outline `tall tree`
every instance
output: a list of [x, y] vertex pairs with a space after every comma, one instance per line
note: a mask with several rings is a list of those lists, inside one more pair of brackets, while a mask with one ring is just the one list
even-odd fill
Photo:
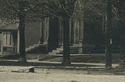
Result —
[[116, 0], [118, 4], [117, 6], [118, 10], [119, 21], [120, 33], [120, 50], [121, 62], [121, 66], [124, 66], [125, 64], [125, 26], [124, 28], [125, 24], [124, 22], [125, 20], [125, 15], [124, 17], [125, 11], [124, 12], [125, 6], [125, 4], [124, 6], [125, 2], [124, 0]]
[[107, 15], [106, 26], [106, 45], [105, 49], [106, 57], [106, 68], [108, 69], [112, 68], [112, 51], [111, 53], [112, 49], [111, 51], [112, 39], [112, 30], [111, 32], [112, 24], [112, 0], [107, 0], [107, 13], [106, 17]]
[[18, 61], [22, 62], [26, 62], [26, 58], [25, 47], [25, 28], [26, 14], [27, 8], [26, 8], [28, 4], [27, 1], [23, 0], [19, 1], [19, 15], [18, 13], [19, 21], [19, 36], [20, 40], [19, 44], [19, 48], [20, 60]]
[[60, 0], [60, 3], [62, 7], [62, 12], [63, 12], [62, 16], [63, 20], [63, 60], [62, 64], [66, 65], [71, 63], [70, 58], [70, 45], [69, 40], [70, 36], [69, 38], [69, 33], [70, 19], [72, 16], [74, 11], [74, 7], [76, 0]]
[[77, 0], [63, 0], [53, 1], [49, 0], [49, 5], [48, 3], [49, 11], [51, 16], [61, 17], [62, 18], [63, 28], [63, 59], [62, 64], [66, 65], [71, 63], [70, 58], [70, 50], [69, 35], [69, 28], [70, 24], [69, 26], [70, 18], [71, 17], [72, 17], [74, 9], [74, 5], [76, 1]]

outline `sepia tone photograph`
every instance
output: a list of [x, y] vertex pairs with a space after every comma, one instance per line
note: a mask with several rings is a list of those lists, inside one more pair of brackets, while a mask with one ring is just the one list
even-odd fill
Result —
[[0, 82], [125, 82], [125, 0], [0, 0]]

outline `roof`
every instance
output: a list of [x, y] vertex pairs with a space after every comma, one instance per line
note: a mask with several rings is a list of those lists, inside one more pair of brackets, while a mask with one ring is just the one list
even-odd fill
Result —
[[18, 30], [19, 24], [18, 23], [14, 23], [14, 24], [0, 25], [0, 31], [14, 31]]

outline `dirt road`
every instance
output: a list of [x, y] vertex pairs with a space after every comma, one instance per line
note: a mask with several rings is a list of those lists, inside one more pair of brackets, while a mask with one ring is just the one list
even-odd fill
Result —
[[43, 70], [37, 70], [36, 73], [24, 73], [8, 72], [0, 72], [0, 82], [125, 82], [125, 76], [111, 75], [90, 75], [84, 74], [86, 73], [79, 70], [75, 71], [77, 70], [61, 70], [57, 69], [51, 70], [41, 69]]

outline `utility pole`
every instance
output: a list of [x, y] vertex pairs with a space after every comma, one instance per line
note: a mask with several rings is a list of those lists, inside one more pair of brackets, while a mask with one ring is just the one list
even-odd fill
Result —
[[105, 65], [107, 69], [111, 69], [112, 67], [112, 47], [111, 49], [112, 43], [112, 0], [107, 0], [107, 4], [106, 11], [107, 15], [105, 16], [107, 17], [106, 24], [106, 43], [105, 47], [106, 61], [106, 65]]

